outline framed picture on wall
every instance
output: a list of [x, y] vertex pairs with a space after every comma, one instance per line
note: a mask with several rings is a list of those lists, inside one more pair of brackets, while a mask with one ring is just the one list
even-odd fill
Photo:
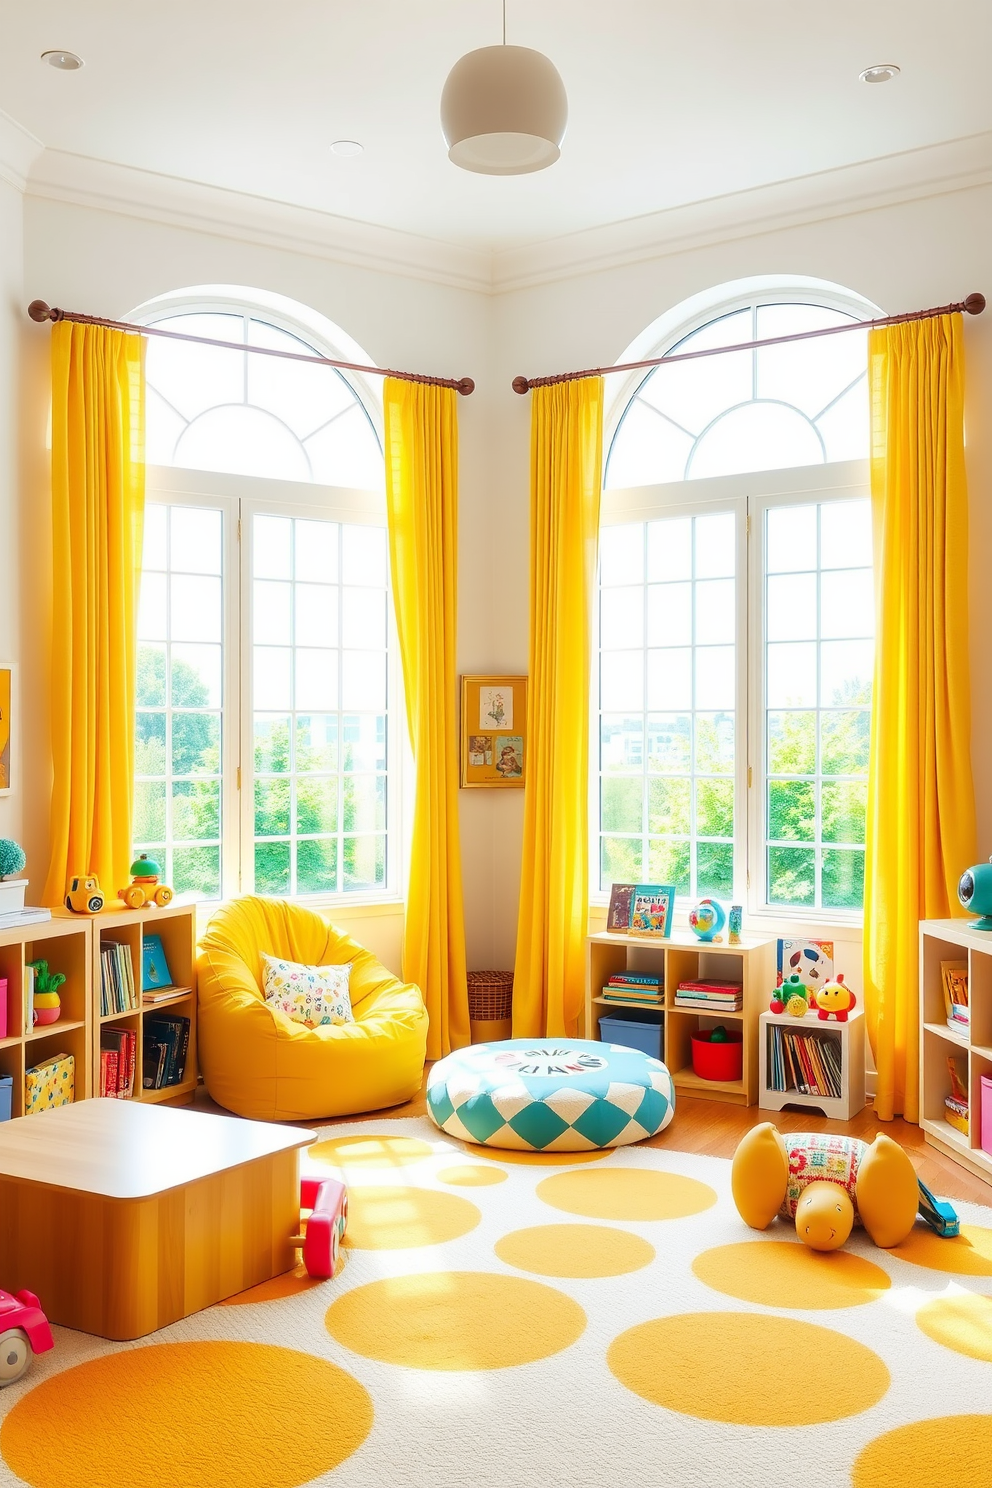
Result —
[[0, 663], [0, 795], [9, 794], [13, 788], [13, 731], [15, 702], [14, 691], [14, 668], [12, 664]]
[[528, 766], [527, 678], [520, 676], [466, 676], [462, 676], [461, 716], [461, 784], [463, 788], [481, 787], [514, 788], [524, 787]]

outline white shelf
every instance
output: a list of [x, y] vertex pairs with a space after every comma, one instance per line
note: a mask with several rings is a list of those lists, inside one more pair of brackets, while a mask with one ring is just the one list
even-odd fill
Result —
[[[788, 1106], [799, 1106], [819, 1111], [827, 1117], [848, 1121], [865, 1106], [864, 1016], [861, 1007], [855, 1007], [844, 1022], [824, 1020], [808, 1015], [798, 1020], [787, 1014], [762, 1013], [759, 1020], [759, 1107], [778, 1112]], [[768, 1027], [781, 1026], [804, 1037], [818, 1039], [831, 1038], [841, 1046], [841, 1094], [839, 1098], [806, 1094], [794, 1089], [779, 1091], [770, 1088], [768, 1080]]]

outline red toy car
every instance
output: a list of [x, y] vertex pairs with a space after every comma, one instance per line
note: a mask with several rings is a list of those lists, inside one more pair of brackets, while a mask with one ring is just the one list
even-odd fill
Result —
[[302, 1241], [303, 1259], [308, 1275], [316, 1279], [332, 1278], [337, 1267], [340, 1245], [346, 1229], [348, 1202], [346, 1186], [338, 1180], [303, 1178], [301, 1182], [301, 1207], [312, 1209]]
[[27, 1370], [34, 1354], [52, 1349], [53, 1341], [49, 1325], [36, 1296], [25, 1289], [14, 1295], [0, 1289], [0, 1388], [16, 1382]]

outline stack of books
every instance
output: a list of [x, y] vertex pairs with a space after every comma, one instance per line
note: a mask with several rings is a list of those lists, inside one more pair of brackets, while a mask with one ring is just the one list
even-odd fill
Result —
[[768, 1089], [782, 1093], [792, 1090], [804, 1095], [840, 1100], [842, 1093], [841, 1047], [839, 1039], [828, 1036], [804, 1035], [781, 1024], [769, 1024], [768, 1029]]
[[654, 1007], [661, 1006], [663, 998], [663, 987], [659, 976], [629, 972], [624, 972], [610, 976], [607, 983], [602, 989], [601, 995], [604, 1001], [628, 1003]]
[[743, 1004], [743, 992], [741, 984], [717, 979], [702, 979], [681, 981], [676, 990], [674, 1004], [676, 1008], [705, 1013], [723, 1013], [741, 1011]]
[[127, 945], [112, 941], [101, 942], [101, 978], [100, 1005], [101, 1017], [135, 1010], [140, 1006], [134, 978], [132, 959]]
[[184, 1076], [190, 1036], [190, 1018], [178, 1015], [153, 1017], [145, 1016], [144, 1027], [142, 1082], [145, 1089], [157, 1089], [181, 1084]]
[[947, 1026], [962, 1037], [967, 1039], [970, 1023], [968, 966], [966, 961], [956, 962], [945, 961], [940, 963], [941, 975], [946, 1014]]
[[25, 906], [22, 908], [0, 914], [0, 930], [5, 930], [27, 924], [46, 921], [51, 919], [51, 910], [43, 907]]
[[128, 1099], [133, 1095], [136, 1060], [137, 1032], [132, 1029], [107, 1028], [100, 1032], [100, 1097]]

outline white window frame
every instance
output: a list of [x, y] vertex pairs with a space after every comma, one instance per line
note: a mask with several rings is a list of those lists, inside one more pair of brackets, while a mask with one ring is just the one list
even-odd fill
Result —
[[[765, 808], [766, 741], [764, 735], [764, 512], [770, 507], [853, 499], [869, 495], [869, 462], [861, 460], [603, 491], [600, 527], [718, 511], [735, 511], [737, 520], [737, 663], [735, 809], [735, 889], [753, 924], [797, 934], [813, 925], [859, 928], [863, 922], [862, 911], [768, 904], [767, 895], [764, 814]], [[591, 691], [590, 728], [590, 904], [605, 905], [609, 897], [600, 887], [598, 620], [598, 601], [595, 640], [597, 671]], [[683, 911], [691, 901], [682, 898], [678, 905]]]
[[[224, 664], [222, 708], [222, 774], [221, 900], [245, 891], [253, 881], [254, 827], [254, 752], [252, 696], [251, 557], [252, 517], [257, 513], [387, 527], [384, 493], [172, 467], [147, 467], [146, 502], [220, 509], [223, 514], [224, 597], [223, 628]], [[387, 753], [386, 882], [381, 888], [290, 896], [312, 907], [344, 910], [360, 905], [397, 904], [403, 900], [406, 862], [403, 801], [407, 743], [400, 660], [393, 605], [389, 601], [387, 643]]]

